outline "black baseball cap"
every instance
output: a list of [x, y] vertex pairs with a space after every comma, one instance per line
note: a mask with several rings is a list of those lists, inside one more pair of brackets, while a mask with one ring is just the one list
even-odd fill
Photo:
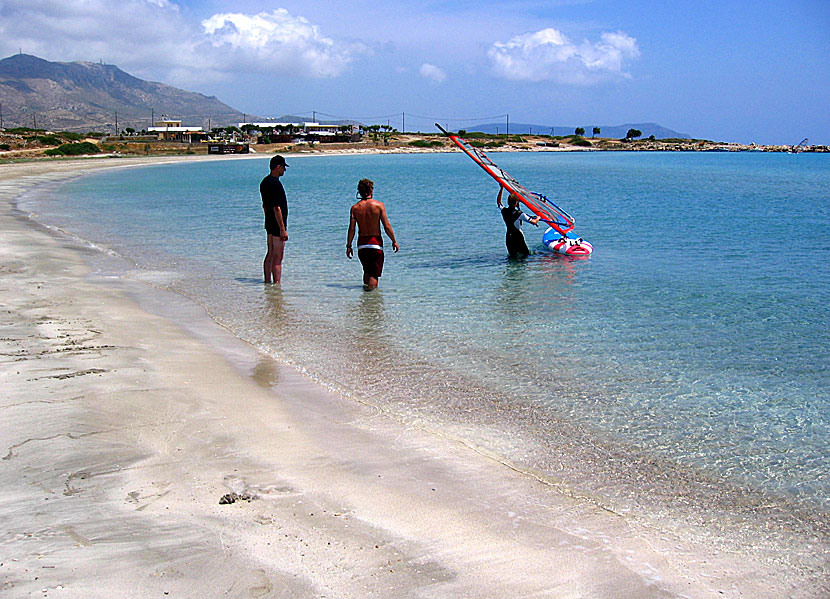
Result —
[[286, 162], [283, 156], [279, 155], [276, 155], [271, 158], [270, 163], [270, 169], [272, 169], [276, 166], [285, 166], [286, 168], [289, 166]]

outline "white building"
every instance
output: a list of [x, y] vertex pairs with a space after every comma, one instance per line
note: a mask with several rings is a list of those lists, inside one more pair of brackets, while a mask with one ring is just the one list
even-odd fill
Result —
[[[300, 123], [288, 122], [250, 122], [248, 123], [239, 123], [238, 127], [251, 126], [263, 132], [269, 132], [273, 130], [279, 131], [281, 128], [287, 131], [289, 127], [294, 127], [294, 133], [302, 135], [314, 135], [324, 137], [342, 135], [341, 125], [323, 124], [316, 122], [304, 122]], [[355, 126], [350, 124], [348, 134], [354, 133]]]
[[158, 134], [159, 140], [164, 141], [177, 141], [189, 143], [197, 141], [207, 133], [200, 127], [183, 127], [180, 120], [165, 119], [156, 122], [154, 127], [148, 127], [148, 132]]

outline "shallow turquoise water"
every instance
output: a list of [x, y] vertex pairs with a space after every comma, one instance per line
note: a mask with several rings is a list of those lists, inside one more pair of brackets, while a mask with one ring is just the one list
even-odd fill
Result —
[[[616, 456], [636, 455], [660, 472], [631, 475], [635, 491], [613, 491], [593, 480], [584, 483], [607, 494], [636, 498], [669, 472], [682, 472], [760, 494], [760, 501], [795, 501], [827, 513], [830, 451], [830, 308], [830, 157], [819, 155], [692, 153], [498, 153], [492, 157], [529, 188], [545, 193], [578, 219], [576, 232], [594, 244], [595, 254], [586, 260], [542, 253], [541, 229], [525, 228], [528, 244], [538, 252], [522, 263], [506, 259], [503, 225], [495, 206], [496, 186], [462, 154], [292, 157], [284, 183], [289, 200], [290, 220], [282, 291], [260, 284], [265, 241], [257, 185], [267, 171], [267, 158], [126, 169], [80, 178], [32, 206], [39, 217], [120, 253], [165, 284], [194, 298], [238, 335], [342, 391], [388, 407], [407, 418], [443, 423], [456, 434], [552, 476], [566, 476], [563, 455], [595, 449], [592, 461], [607, 479], [624, 481], [631, 464]], [[375, 180], [375, 197], [386, 203], [402, 252], [388, 253], [379, 292], [363, 293], [359, 263], [343, 256], [349, 209], [359, 177]]]

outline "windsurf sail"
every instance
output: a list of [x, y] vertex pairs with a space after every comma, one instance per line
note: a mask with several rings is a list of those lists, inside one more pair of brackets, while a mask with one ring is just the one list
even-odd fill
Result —
[[574, 228], [574, 218], [542, 194], [529, 191], [508, 173], [493, 162], [485, 153], [457, 135], [450, 133], [436, 123], [437, 127], [487, 173], [509, 192], [516, 194], [521, 202], [544, 222], [564, 236]]

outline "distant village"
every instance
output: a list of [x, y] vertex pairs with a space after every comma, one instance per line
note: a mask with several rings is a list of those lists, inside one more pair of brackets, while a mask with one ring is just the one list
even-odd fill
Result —
[[[22, 53], [0, 60], [0, 86], [7, 90], [0, 100], [0, 161], [79, 155], [142, 155], [295, 152], [436, 152], [457, 150], [451, 142], [437, 131], [427, 133], [407, 130], [404, 112], [400, 114], [400, 131], [388, 123], [367, 125], [350, 119], [318, 123], [318, 112], [310, 110], [311, 118], [287, 115], [272, 119], [247, 115], [211, 97], [136, 78], [115, 66], [85, 62], [63, 63], [49, 61]], [[652, 123], [602, 127], [554, 128], [538, 125], [511, 128], [508, 114], [503, 126], [491, 122], [468, 132], [458, 131], [471, 145], [493, 151], [594, 151], [783, 152], [828, 152], [828, 146], [812, 145], [807, 138], [794, 145], [739, 144], [692, 138]]]
[[[0, 129], [0, 160], [88, 154], [136, 155], [173, 154], [246, 154], [251, 152], [368, 151], [413, 152], [455, 150], [454, 146], [439, 133], [401, 132], [388, 125], [364, 125], [359, 123], [281, 122], [240, 122], [235, 125], [205, 129], [198, 126], [184, 126], [182, 120], [164, 115], [151, 126], [140, 131], [127, 127], [117, 135], [89, 132], [85, 134], [41, 130], [26, 128]], [[643, 138], [640, 131], [632, 128], [624, 139], [586, 137], [584, 129], [578, 128], [571, 135], [496, 134], [459, 131], [475, 147], [485, 148], [489, 151], [652, 151], [785, 152], [830, 152], [830, 147], [810, 145], [808, 138], [796, 145], [763, 145], [730, 143], [680, 138], [665, 139]]]
[[258, 144], [295, 143], [329, 143], [360, 142], [364, 133], [364, 126], [355, 124], [323, 124], [316, 122], [246, 122], [233, 126], [213, 129], [206, 131], [201, 127], [190, 127], [182, 126], [182, 120], [164, 119], [156, 122], [154, 126], [148, 128], [147, 133], [156, 135], [160, 141], [177, 142], [189, 144], [207, 142], [229, 141], [233, 143]]

